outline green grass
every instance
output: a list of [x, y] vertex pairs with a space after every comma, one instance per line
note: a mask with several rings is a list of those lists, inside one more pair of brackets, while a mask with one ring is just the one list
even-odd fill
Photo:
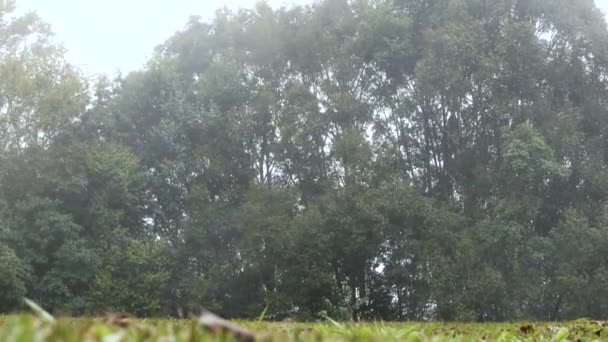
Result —
[[[256, 332], [257, 341], [437, 341], [570, 341], [608, 340], [608, 324], [604, 328], [604, 323], [588, 320], [579, 320], [574, 322], [552, 323], [493, 323], [473, 324], [451, 323], [389, 323], [377, 322], [359, 323], [275, 323], [250, 321], [236, 322]], [[150, 319], [130, 320], [125, 327], [119, 327], [100, 318], [59, 318], [54, 323], [29, 315], [17, 315], [15, 316], [0, 316], [0, 341], [6, 342], [71, 341], [100, 341], [107, 342], [130, 341], [231, 341], [230, 336], [215, 336], [205, 332], [194, 320], [164, 320]]]

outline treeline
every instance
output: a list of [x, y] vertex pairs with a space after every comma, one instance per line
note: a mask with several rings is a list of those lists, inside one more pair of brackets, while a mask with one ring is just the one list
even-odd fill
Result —
[[608, 32], [603, 16], [590, 0], [324, 0], [309, 5], [273, 9], [261, 2], [251, 10], [220, 10], [209, 23], [193, 17], [183, 30], [158, 47], [144, 70], [91, 82], [65, 60], [63, 49], [52, 41], [48, 26], [34, 15], [13, 16], [13, 1], [0, 1], [0, 311], [18, 310], [23, 295], [56, 313], [83, 314], [124, 311], [143, 316], [189, 316], [204, 307], [229, 317], [257, 317], [268, 305], [267, 318], [404, 319], [483, 320], [605, 318], [608, 309]]

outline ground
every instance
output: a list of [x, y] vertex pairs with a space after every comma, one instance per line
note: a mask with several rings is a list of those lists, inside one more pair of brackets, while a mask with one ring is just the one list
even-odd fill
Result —
[[[264, 322], [242, 321], [235, 322], [255, 332], [257, 341], [435, 341], [583, 341], [604, 340], [608, 339], [608, 323], [582, 319], [571, 322], [549, 323], [485, 323], [471, 324], [442, 322], [444, 323], [386, 323], [382, 322], [352, 323], [323, 322], [319, 323]], [[105, 342], [138, 341], [230, 341], [234, 339], [210, 334], [202, 329], [195, 320], [120, 319], [114, 318], [60, 318], [53, 322], [28, 315], [16, 315], [12, 316], [0, 316], [0, 341], [6, 342], [71, 341], [101, 341]]]

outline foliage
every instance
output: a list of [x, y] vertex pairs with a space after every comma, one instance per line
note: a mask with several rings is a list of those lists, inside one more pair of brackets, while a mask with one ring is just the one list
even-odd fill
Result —
[[12, 250], [0, 243], [0, 272], [3, 276], [0, 280], [0, 310], [6, 312], [14, 309], [18, 305], [25, 294], [25, 286], [22, 279], [20, 279], [22, 265]]
[[[221, 10], [208, 22], [194, 16], [182, 30], [158, 46], [144, 68], [124, 76], [88, 80], [64, 58], [64, 48], [53, 41], [49, 26], [35, 15], [13, 16], [15, 1], [0, 1], [0, 274], [0, 312], [18, 310], [18, 298], [25, 295], [54, 313], [95, 314], [107, 311], [127, 311], [140, 316], [188, 317], [208, 308], [230, 318], [256, 318], [262, 310], [269, 319], [406, 320], [434, 319], [468, 321], [556, 320], [580, 317], [605, 318], [607, 309], [608, 247], [608, 31], [603, 16], [591, 1], [432, 0], [322, 0], [309, 5], [273, 8], [261, 1], [252, 9]], [[364, 326], [342, 334], [353, 339], [378, 327]], [[423, 326], [416, 334], [429, 335]]]
[[[344, 324], [318, 323], [265, 323], [259, 324], [253, 321], [244, 321], [239, 323], [254, 330], [258, 339], [265, 341], [436, 341], [472, 341], [476, 340], [509, 341], [547, 340], [554, 341], [593, 341], [605, 338], [608, 331], [605, 327], [605, 322], [584, 320], [578, 320], [572, 322], [550, 323], [497, 323], [474, 324], [452, 323], [413, 323], [399, 324], [379, 322], [375, 323]], [[0, 317], [0, 338], [6, 342], [21, 341], [79, 341], [83, 340], [104, 341], [172, 340], [177, 341], [224, 341], [237, 340], [228, 335], [216, 335], [202, 329], [196, 321], [182, 320], [139, 320], [131, 319], [121, 322], [124, 327], [112, 324], [112, 319], [77, 319], [63, 318], [54, 323], [47, 323], [29, 316]]]

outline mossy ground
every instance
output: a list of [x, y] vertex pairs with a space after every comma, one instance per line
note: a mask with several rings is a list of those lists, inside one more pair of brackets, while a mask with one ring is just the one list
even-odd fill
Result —
[[[608, 340], [608, 323], [589, 320], [580, 320], [571, 322], [549, 323], [451, 323], [447, 322], [425, 323], [406, 322], [402, 323], [369, 322], [365, 323], [310, 323], [264, 322], [239, 321], [237, 323], [254, 331], [258, 341], [425, 341], [581, 341]], [[15, 315], [13, 316], [0, 316], [0, 341], [6, 342], [73, 341], [99, 341], [108, 342], [131, 341], [227, 341], [234, 340], [229, 336], [218, 336], [207, 333], [193, 320], [131, 319], [122, 327], [101, 318], [61, 318], [54, 322], [47, 322], [29, 315]]]

